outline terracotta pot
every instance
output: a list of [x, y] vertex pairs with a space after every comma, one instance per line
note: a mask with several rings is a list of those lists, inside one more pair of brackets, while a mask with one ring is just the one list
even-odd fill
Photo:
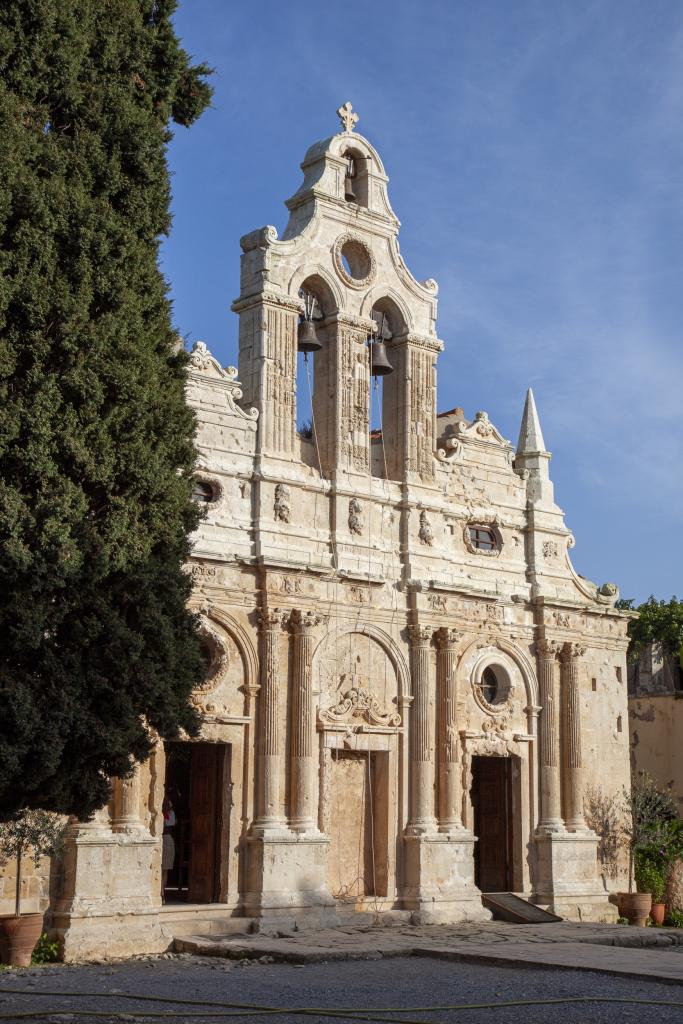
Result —
[[666, 903], [654, 902], [653, 901], [650, 912], [650, 917], [654, 925], [663, 925], [665, 915]]
[[5, 964], [12, 966], [29, 966], [31, 961], [31, 956], [41, 934], [43, 926], [43, 914], [26, 914], [19, 916], [10, 916], [1, 919], [2, 957]]
[[652, 903], [652, 898], [650, 893], [636, 893], [626, 893], [620, 894], [621, 898], [621, 914], [628, 919], [630, 925], [645, 927]]

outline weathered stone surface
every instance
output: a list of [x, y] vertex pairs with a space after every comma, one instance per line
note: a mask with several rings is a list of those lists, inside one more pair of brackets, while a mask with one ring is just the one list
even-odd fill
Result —
[[[614, 914], [596, 862], [596, 838], [582, 823], [582, 790], [590, 782], [619, 795], [629, 776], [626, 716], [626, 616], [614, 609], [615, 593], [604, 593], [575, 572], [567, 555], [573, 541], [554, 496], [538, 413], [529, 398], [517, 453], [482, 411], [467, 420], [461, 408], [437, 415], [437, 285], [413, 279], [398, 250], [398, 221], [390, 207], [384, 166], [370, 142], [345, 131], [311, 147], [303, 160], [304, 182], [287, 204], [291, 216], [281, 239], [270, 226], [242, 238], [241, 291], [233, 306], [239, 317], [239, 370], [222, 368], [201, 342], [191, 355], [187, 396], [197, 415], [198, 476], [214, 490], [194, 539], [192, 604], [202, 618], [213, 663], [194, 699], [204, 714], [202, 742], [226, 745], [229, 755], [218, 786], [217, 898], [229, 915], [251, 916], [257, 925], [321, 923], [341, 911], [411, 912], [417, 920], [454, 921], [486, 918], [474, 872], [477, 828], [471, 790], [482, 758], [506, 759], [511, 771], [499, 823], [511, 889], [575, 917], [599, 919]], [[72, 837], [64, 882], [50, 905], [68, 957], [105, 952], [110, 942], [129, 952], [162, 949], [166, 931], [160, 911], [162, 810], [166, 770], [162, 745], [132, 783], [115, 786], [112, 808], [86, 836]], [[298, 431], [296, 398], [307, 390], [305, 371], [297, 362], [297, 325], [304, 306], [306, 292], [321, 350], [311, 357], [314, 430]], [[393, 371], [374, 387], [370, 338], [382, 339]], [[345, 199], [350, 158], [356, 203]]]

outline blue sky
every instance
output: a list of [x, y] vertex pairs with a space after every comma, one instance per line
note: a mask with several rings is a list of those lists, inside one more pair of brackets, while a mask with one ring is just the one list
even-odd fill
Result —
[[414, 276], [440, 283], [438, 332], [447, 348], [439, 360], [439, 409], [462, 405], [470, 418], [481, 408], [516, 443], [526, 387], [533, 386], [551, 462], [556, 497], [577, 540], [572, 559], [578, 571], [596, 581], [615, 580], [626, 597], [683, 595], [683, 343], [683, 3], [678, 0], [431, 0], [327, 4], [265, 0], [257, 5], [211, 0], [182, 0], [175, 24], [187, 50], [216, 67], [214, 105], [191, 130], [178, 129], [169, 150], [173, 174], [174, 228], [162, 251], [178, 328], [191, 342], [203, 339], [222, 362], [236, 363], [237, 318], [228, 310], [239, 289], [239, 237], [266, 223], [285, 228], [285, 201], [301, 182], [300, 164], [308, 145], [337, 131], [336, 106], [349, 99], [362, 117], [357, 129], [377, 147], [390, 177], [390, 198], [401, 223], [401, 251]]

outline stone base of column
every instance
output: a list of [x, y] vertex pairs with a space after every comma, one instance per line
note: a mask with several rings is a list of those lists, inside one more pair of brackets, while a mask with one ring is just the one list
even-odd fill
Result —
[[435, 833], [418, 836], [409, 834], [404, 835], [405, 882], [402, 898], [403, 907], [412, 911], [412, 919], [415, 924], [450, 923], [491, 920], [491, 913], [482, 904], [480, 891], [474, 883], [474, 835], [463, 829], [455, 834]]
[[555, 834], [537, 834], [535, 841], [537, 860], [536, 884], [534, 888], [534, 901], [544, 906], [548, 906], [551, 911], [568, 920], [599, 922], [616, 922], [617, 914], [615, 906], [609, 902], [609, 896], [598, 873], [597, 854], [598, 839], [594, 832], [587, 829], [580, 832], [566, 832]]
[[51, 915], [51, 931], [60, 943], [65, 961], [162, 952], [171, 948], [173, 937], [160, 923], [160, 841], [147, 833], [105, 833], [87, 827], [75, 830], [67, 841], [63, 862], [62, 896], [56, 902]]
[[327, 886], [327, 864], [330, 840], [319, 832], [297, 833], [283, 829], [250, 836], [248, 840], [247, 890], [244, 900], [244, 915], [256, 919], [254, 930], [259, 931], [285, 927], [310, 928], [331, 927], [337, 923], [336, 906]]

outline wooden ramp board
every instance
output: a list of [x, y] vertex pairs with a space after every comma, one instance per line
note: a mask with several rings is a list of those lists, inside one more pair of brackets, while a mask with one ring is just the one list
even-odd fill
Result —
[[543, 909], [511, 893], [510, 892], [482, 893], [482, 902], [492, 913], [495, 919], [520, 924], [561, 922], [562, 918]]

